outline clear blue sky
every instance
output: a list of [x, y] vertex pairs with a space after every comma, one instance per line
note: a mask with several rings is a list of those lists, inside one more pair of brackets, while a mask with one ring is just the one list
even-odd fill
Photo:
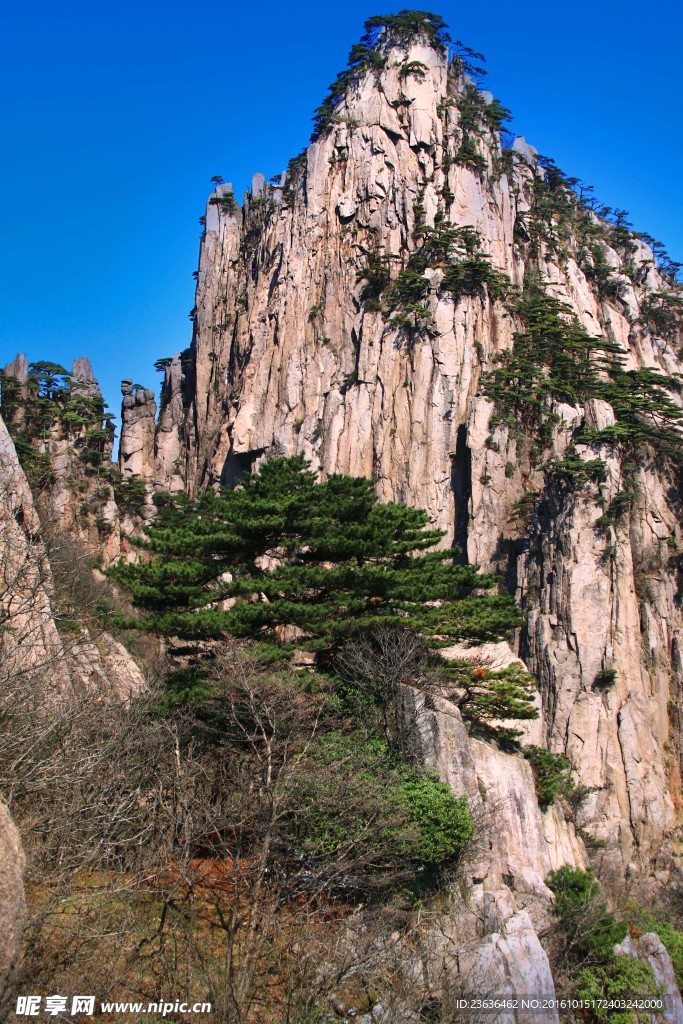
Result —
[[[158, 385], [152, 362], [188, 344], [201, 216], [212, 175], [221, 173], [241, 193], [256, 170], [273, 176], [308, 142], [311, 116], [371, 14], [401, 9], [381, 1], [306, 5], [266, 1], [244, 4], [142, 0], [3, 0], [1, 7], [3, 128], [0, 134], [0, 297], [0, 366], [22, 349], [31, 360], [49, 359], [69, 365], [76, 355], [88, 354], [113, 412], [119, 413], [119, 379], [131, 375], [137, 384]], [[514, 113], [512, 128], [567, 171], [593, 184], [604, 203], [631, 211], [635, 226], [665, 242], [673, 258], [683, 261], [681, 74], [682, 13], [678, 1], [595, 0], [591, 3], [536, 0], [459, 3], [422, 0], [420, 4], [441, 14], [450, 24], [452, 36], [487, 54], [490, 88]]]

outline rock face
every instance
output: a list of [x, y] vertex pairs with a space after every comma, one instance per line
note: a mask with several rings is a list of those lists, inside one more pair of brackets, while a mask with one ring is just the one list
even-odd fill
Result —
[[[403, 688], [403, 733], [411, 753], [439, 774], [458, 795], [466, 794], [475, 820], [477, 839], [467, 858], [465, 869], [470, 898], [444, 926], [445, 988], [457, 977], [463, 989], [462, 996], [475, 998], [486, 992], [499, 998], [529, 996], [554, 998], [555, 990], [550, 964], [537, 935], [549, 924], [552, 894], [544, 882], [549, 872], [567, 864], [586, 869], [589, 858], [574, 825], [556, 803], [543, 812], [539, 807], [531, 766], [522, 756], [506, 753], [469, 735], [456, 706], [442, 699], [425, 700], [423, 693]], [[533, 1015], [511, 1011], [500, 1018], [509, 1022], [531, 1020]]]
[[191, 382], [186, 375], [186, 367], [191, 364], [188, 351], [164, 361], [164, 379], [161, 390], [159, 415], [156, 429], [153, 466], [155, 489], [173, 493], [185, 490], [185, 472], [186, 452], [184, 428], [187, 411], [188, 388]]
[[[550, 177], [533, 146], [520, 137], [505, 151], [495, 125], [482, 111], [496, 109], [425, 37], [405, 45], [382, 44], [383, 66], [352, 77], [328, 125], [273, 186], [257, 175], [240, 208], [229, 185], [219, 185], [209, 200], [199, 265], [192, 348], [183, 358], [183, 381], [177, 356], [167, 370], [154, 464], [150, 459], [148, 399], [125, 398], [139, 422], [125, 458], [159, 486], [196, 492], [218, 482], [231, 484], [268, 454], [303, 453], [322, 474], [340, 472], [374, 477], [380, 498], [421, 506], [469, 562], [500, 571], [517, 594], [526, 619], [515, 650], [539, 680], [541, 715], [526, 739], [571, 758], [574, 776], [587, 795], [574, 824], [556, 808], [540, 812], [529, 763], [469, 737], [453, 706], [420, 711], [415, 745], [457, 793], [467, 793], [483, 819], [497, 809], [487, 846], [472, 867], [473, 907], [491, 926], [476, 932], [471, 969], [499, 975], [503, 988], [534, 964], [541, 973], [527, 984], [550, 994], [552, 980], [535, 933], [548, 914], [547, 872], [564, 864], [587, 865], [583, 835], [605, 847], [598, 856], [603, 877], [644, 885], [664, 884], [679, 872], [674, 840], [680, 785], [681, 616], [678, 595], [679, 503], [673, 476], [646, 453], [633, 469], [613, 446], [581, 445], [580, 430], [603, 430], [616, 422], [612, 406], [596, 398], [572, 405], [555, 401], [548, 458], [602, 459], [607, 479], [602, 487], [551, 488], [542, 461], [483, 391], [482, 379], [513, 346], [519, 321], [503, 299], [485, 288], [456, 291], [444, 285], [449, 263], [437, 260], [422, 271], [420, 306], [400, 307], [394, 285], [430, 230], [470, 228], [490, 266], [521, 292], [532, 281], [571, 310], [584, 330], [620, 351], [626, 370], [644, 366], [666, 375], [680, 372], [675, 329], [648, 315], [655, 297], [672, 291], [647, 244], [632, 234], [604, 229], [594, 247], [538, 208]], [[605, 509], [629, 489], [629, 514], [605, 523]], [[536, 494], [532, 516], [520, 519], [517, 506]], [[471, 134], [473, 108], [480, 127]]]
[[0, 418], [0, 581], [2, 608], [2, 629], [0, 633], [0, 651], [2, 655], [2, 675], [6, 681], [16, 674], [26, 675], [51, 665], [50, 677], [58, 690], [67, 683], [68, 675], [62, 654], [61, 640], [54, 621], [51, 603], [52, 577], [44, 546], [40, 538], [41, 527], [27, 482], [20, 466], [12, 440]]
[[75, 359], [71, 371], [56, 372], [56, 383], [48, 385], [31, 371], [27, 358], [20, 353], [1, 373], [8, 387], [3, 387], [2, 408], [6, 423], [13, 437], [34, 452], [32, 465], [31, 484], [45, 522], [52, 531], [76, 537], [85, 548], [101, 555], [105, 564], [110, 564], [120, 553], [119, 517], [108, 469], [111, 465], [114, 437], [100, 389], [89, 360], [84, 356]]
[[0, 417], [0, 694], [9, 684], [30, 686], [32, 676], [48, 680], [56, 697], [68, 687], [83, 691], [102, 692], [125, 699], [145, 688], [144, 677], [133, 659], [118, 641], [102, 630], [95, 632], [85, 627], [75, 631], [71, 628], [63, 634], [58, 629], [59, 618], [55, 606], [55, 587], [52, 570], [41, 534], [42, 528], [27, 481], [18, 460], [15, 447], [4, 423]]
[[[546, 743], [571, 757], [577, 781], [590, 789], [580, 826], [607, 846], [602, 862], [617, 877], [665, 879], [671, 868], [680, 743], [677, 715], [669, 713], [680, 689], [680, 623], [674, 554], [680, 535], [671, 478], [646, 459], [634, 474], [632, 511], [623, 522], [600, 528], [605, 505], [624, 489], [624, 467], [613, 449], [576, 448], [586, 458], [602, 457], [609, 474], [601, 504], [589, 487], [550, 498], [529, 525], [515, 522], [515, 503], [545, 486], [543, 473], [481, 391], [481, 378], [511, 346], [518, 323], [502, 301], [485, 292], [457, 295], [443, 287], [444, 267], [426, 268], [421, 314], [430, 328], [410, 334], [394, 314], [380, 270], [394, 280], [428, 229], [441, 225], [473, 228], [493, 267], [520, 289], [533, 277], [574, 312], [583, 328], [620, 349], [627, 367], [646, 366], [667, 374], [681, 370], [672, 336], [660, 337], [644, 313], [653, 294], [671, 291], [647, 245], [632, 235], [627, 250], [607, 232], [592, 256], [568, 233], [560, 245], [549, 230], [532, 245], [527, 240], [544, 171], [534, 148], [521, 138], [504, 153], [497, 131], [483, 128], [476, 137], [477, 159], [462, 158], [466, 104], [474, 89], [425, 39], [386, 49], [384, 66], [351, 82], [327, 130], [294, 161], [276, 188], [258, 181], [239, 208], [225, 184], [209, 199], [198, 274], [189, 409], [176, 435], [177, 410], [170, 414], [172, 443], [157, 442], [157, 477], [184, 481], [190, 494], [217, 481], [232, 482], [266, 454], [302, 452], [321, 471], [374, 476], [380, 497], [425, 507], [449, 544], [459, 543], [470, 562], [504, 571], [526, 613], [518, 652], [540, 681]], [[599, 428], [615, 421], [608, 403], [592, 400], [584, 406], [557, 405], [551, 454], [560, 459], [580, 426]], [[595, 260], [608, 269], [611, 291], [599, 288]], [[180, 472], [175, 437], [184, 443], [185, 466]], [[615, 685], [597, 687], [604, 671]], [[491, 97], [474, 97], [482, 110]]]
[[154, 392], [134, 385], [131, 380], [123, 380], [121, 385], [122, 395], [122, 422], [119, 452], [119, 469], [124, 476], [138, 476], [144, 479], [152, 478], [154, 471], [154, 443], [156, 412], [156, 402]]
[[25, 859], [19, 835], [6, 806], [0, 800], [0, 1015], [4, 1020], [4, 1014], [9, 1010], [15, 972], [26, 915], [23, 881]]

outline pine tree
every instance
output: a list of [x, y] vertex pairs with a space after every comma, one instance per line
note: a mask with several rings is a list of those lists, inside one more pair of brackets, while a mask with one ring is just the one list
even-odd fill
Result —
[[538, 718], [538, 711], [535, 705], [536, 684], [532, 676], [518, 663], [498, 670], [466, 660], [442, 662], [442, 671], [447, 680], [457, 687], [458, 693], [449, 695], [458, 706], [463, 717], [477, 732], [506, 746], [515, 747], [522, 732], [501, 724], [506, 720], [532, 720]]
[[298, 627], [310, 649], [331, 648], [351, 633], [373, 625], [408, 626], [418, 630], [436, 645], [459, 639], [493, 640], [519, 623], [519, 615], [510, 596], [496, 593], [496, 578], [473, 567], [455, 563], [453, 550], [432, 550], [444, 534], [430, 527], [426, 512], [394, 503], [379, 504], [371, 480], [336, 475], [319, 484], [302, 456], [269, 459], [239, 487], [206, 494], [194, 503], [185, 498], [165, 498], [145, 540], [139, 542], [149, 557], [139, 564], [121, 564], [112, 571], [116, 580], [130, 589], [135, 605], [143, 611], [142, 628], [190, 638], [231, 636], [269, 641], [283, 635], [283, 627]]

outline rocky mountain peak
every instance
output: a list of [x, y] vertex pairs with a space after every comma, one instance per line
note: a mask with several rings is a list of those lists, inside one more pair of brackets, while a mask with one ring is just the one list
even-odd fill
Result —
[[[452, 658], [482, 658], [499, 668], [523, 663], [538, 681], [538, 714], [515, 751], [500, 748], [468, 729], [453, 703], [406, 696], [405, 734], [418, 759], [495, 821], [470, 870], [471, 901], [480, 921], [470, 935], [472, 977], [486, 967], [532, 991], [553, 991], [549, 964], [538, 937], [546, 927], [553, 897], [545, 881], [552, 870], [594, 864], [607, 884], [649, 895], [680, 883], [678, 831], [683, 750], [680, 708], [683, 679], [681, 594], [681, 507], [683, 299], [672, 261], [654, 239], [636, 232], [621, 211], [611, 211], [524, 139], [505, 132], [508, 111], [481, 83], [478, 55], [448, 40], [442, 19], [419, 11], [372, 19], [314, 116], [313, 140], [273, 182], [257, 173], [241, 206], [230, 184], [219, 180], [206, 205], [189, 350], [157, 361], [163, 377], [158, 419], [155, 392], [124, 379], [119, 473], [99, 487], [97, 515], [108, 562], [126, 553], [124, 537], [155, 517], [154, 491], [198, 493], [233, 484], [271, 455], [303, 455], [320, 478], [339, 473], [372, 478], [379, 498], [424, 508], [456, 560], [494, 572], [522, 610], [523, 627], [503, 643], [453, 649]], [[48, 453], [59, 484], [52, 499], [76, 519], [67, 479], [81, 480], [84, 500], [94, 494], [79, 453], [89, 450], [87, 424], [69, 433], [61, 417], [36, 447]], [[543, 805], [538, 772], [523, 750], [552, 755], [572, 773], [574, 800]], [[17, 381], [26, 411], [30, 364], [19, 355], [4, 373]], [[78, 359], [70, 374], [94, 398], [100, 394], [87, 359]], [[659, 956], [662, 950], [645, 940], [625, 945], [628, 956]], [[8, 423], [20, 437], [25, 412]]]

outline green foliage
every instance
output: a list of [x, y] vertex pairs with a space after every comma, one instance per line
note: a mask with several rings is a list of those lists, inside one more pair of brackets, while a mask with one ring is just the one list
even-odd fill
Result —
[[[354, 45], [350, 52], [346, 68], [337, 77], [330, 87], [327, 95], [314, 114], [314, 129], [310, 141], [318, 140], [334, 122], [338, 105], [350, 87], [359, 81], [368, 71], [380, 71], [386, 64], [386, 52], [390, 46], [405, 46], [417, 38], [423, 38], [444, 55], [449, 38], [446, 31], [446, 24], [440, 16], [423, 11], [403, 10], [394, 15], [374, 16], [365, 21], [364, 34], [359, 43]], [[415, 61], [404, 73], [424, 73]]]
[[[508, 422], [536, 435], [544, 442], [549, 441], [552, 425], [558, 420], [551, 406], [556, 402], [582, 404], [592, 397], [609, 402], [615, 412], [616, 424], [599, 431], [583, 429], [580, 440], [589, 445], [620, 445], [624, 453], [630, 457], [638, 453], [644, 444], [652, 446], [659, 455], [680, 463], [683, 452], [683, 411], [670, 395], [682, 391], [679, 380], [648, 368], [624, 370], [620, 348], [602, 338], [592, 337], [582, 328], [569, 306], [533, 287], [512, 309], [523, 323], [523, 330], [515, 331], [513, 349], [503, 354], [498, 367], [483, 378], [483, 392], [495, 401]], [[598, 481], [605, 475], [601, 460], [585, 461], [571, 449], [562, 460], [551, 463], [549, 467], [557, 480], [579, 484], [592, 477]]]
[[[405, 767], [379, 739], [359, 743], [358, 737], [331, 732], [312, 743], [308, 749], [296, 787], [296, 810], [290, 818], [291, 839], [306, 857], [325, 859], [343, 858], [346, 850], [353, 850], [355, 858], [364, 862], [371, 851], [374, 857], [366, 866], [368, 880], [380, 885], [382, 876], [415, 871], [427, 876], [426, 881], [438, 881], [438, 876], [454, 868], [474, 835], [474, 826], [466, 797], [456, 797], [448, 787], [426, 769]], [[379, 833], [368, 827], [377, 821]]]
[[593, 688], [604, 690], [609, 689], [615, 684], [617, 674], [615, 668], [603, 668], [596, 675], [593, 682]]
[[647, 963], [630, 956], [614, 952], [614, 948], [624, 939], [628, 931], [626, 923], [617, 921], [601, 897], [600, 888], [591, 871], [566, 866], [548, 875], [546, 882], [556, 895], [555, 911], [559, 919], [558, 929], [563, 948], [563, 960], [569, 983], [571, 997], [596, 1004], [586, 1008], [585, 1018], [590, 1022], [617, 1021], [626, 1024], [650, 1022], [652, 1014], [609, 1005], [613, 1001], [656, 998], [661, 995], [652, 970]]
[[475, 86], [470, 84], [458, 98], [456, 102], [459, 113], [458, 127], [461, 133], [459, 146], [454, 158], [456, 162], [464, 164], [478, 170], [484, 170], [487, 165], [485, 157], [479, 151], [475, 140], [482, 137], [487, 132], [500, 132], [504, 122], [511, 118], [510, 111], [496, 99], [488, 104], [483, 95]]
[[521, 731], [500, 724], [501, 720], [533, 720], [539, 716], [534, 701], [536, 690], [535, 680], [518, 663], [502, 669], [491, 669], [466, 660], [456, 660], [443, 662], [443, 671], [447, 680], [461, 692], [453, 697], [463, 717], [476, 731], [506, 746], [515, 746]]
[[679, 275], [683, 265], [673, 260], [666, 250], [664, 245], [645, 232], [634, 232], [635, 237], [643, 241], [651, 247], [659, 271], [662, 275], [672, 287], [676, 287], [680, 286]]
[[537, 288], [531, 288], [523, 298], [513, 305], [512, 311], [521, 321], [523, 329], [515, 332], [512, 350], [503, 354], [499, 367], [484, 378], [484, 393], [498, 403], [505, 415], [514, 416], [525, 429], [540, 431], [550, 414], [549, 403], [553, 401], [575, 404], [597, 390], [600, 365], [596, 358], [606, 351], [617, 351], [609, 343], [591, 336], [582, 328], [575, 315], [566, 305]]
[[[481, 64], [487, 62], [485, 56], [467, 46], [460, 40], [456, 40], [454, 44], [449, 69], [456, 78], [462, 78], [466, 75], [478, 83], [488, 74]], [[474, 63], [479, 61], [483, 63]]]
[[139, 515], [146, 500], [147, 488], [144, 479], [134, 475], [125, 477], [113, 466], [109, 474], [113, 486], [115, 502], [122, 512], [134, 515]]
[[288, 207], [293, 206], [297, 190], [299, 187], [304, 176], [307, 164], [307, 152], [304, 148], [297, 156], [290, 159], [284, 177], [283, 184], [287, 186], [283, 189], [283, 206]]
[[346, 394], [350, 388], [359, 383], [358, 370], [356, 369], [344, 375], [342, 383], [339, 389], [341, 394]]
[[[678, 275], [682, 265], [672, 260], [663, 245], [648, 234], [633, 231], [626, 211], [613, 209], [600, 203], [594, 195], [592, 187], [562, 171], [553, 160], [540, 155], [535, 162], [535, 173], [530, 180], [527, 196], [530, 206], [529, 212], [518, 216], [515, 226], [515, 240], [530, 261], [538, 260], [542, 252], [560, 262], [565, 261], [571, 252], [578, 252], [578, 260], [587, 277], [592, 280], [600, 298], [614, 301], [621, 300], [624, 284], [616, 275], [606, 256], [603, 243], [607, 244], [621, 256], [620, 272], [628, 276], [635, 285], [644, 283], [651, 260], [644, 260], [636, 267], [633, 258], [638, 251], [637, 238], [651, 246], [658, 271], [674, 290], [679, 286]], [[644, 321], [649, 312], [646, 305]]]
[[640, 905], [634, 900], [629, 900], [624, 909], [624, 914], [629, 923], [643, 933], [652, 932], [658, 935], [670, 955], [676, 976], [676, 980], [679, 988], [683, 988], [683, 931], [678, 930], [672, 923], [665, 912]]
[[365, 282], [360, 296], [366, 311], [379, 312], [382, 308], [381, 296], [390, 284], [390, 263], [398, 257], [392, 255], [372, 254], [367, 257], [366, 267], [360, 272], [359, 279]]
[[14, 441], [18, 456], [33, 489], [40, 490], [54, 482], [50, 463], [49, 442], [61, 432], [72, 441], [88, 471], [99, 467], [113, 438], [112, 416], [106, 412], [106, 406], [99, 393], [92, 393], [87, 384], [75, 379], [60, 365], [49, 361], [30, 363], [26, 381], [20, 383], [16, 379], [1, 372], [2, 395], [1, 410]]
[[647, 963], [625, 954], [616, 954], [605, 963], [586, 967], [579, 972], [575, 998], [593, 1003], [588, 1019], [598, 1024], [604, 1021], [610, 1024], [649, 1024], [655, 1011], [610, 1007], [610, 1002], [657, 999], [661, 994], [652, 969]]
[[671, 341], [676, 341], [683, 330], [683, 299], [680, 295], [662, 292], [647, 295], [642, 301], [640, 309], [640, 322], [655, 335]]
[[558, 484], [569, 489], [574, 489], [583, 485], [589, 481], [600, 483], [606, 479], [606, 468], [602, 459], [584, 459], [572, 445], [566, 449], [564, 456], [560, 459], [551, 460], [546, 467], [549, 478]]
[[[267, 640], [282, 634], [283, 627], [296, 627], [306, 635], [306, 647], [319, 650], [335, 645], [351, 631], [371, 625], [410, 625], [440, 644], [455, 638], [492, 639], [518, 624], [519, 615], [509, 595], [491, 593], [497, 580], [474, 567], [455, 564], [452, 550], [430, 551], [443, 534], [430, 528], [426, 512], [391, 503], [379, 504], [371, 480], [333, 475], [319, 484], [302, 457], [269, 459], [237, 489], [205, 494], [195, 503], [183, 497], [166, 497], [140, 545], [151, 557], [138, 565], [120, 564], [111, 571], [116, 580], [130, 589], [134, 603], [145, 612], [145, 628], [188, 637], [219, 636], [223, 634]], [[227, 608], [221, 603], [233, 597], [236, 602]]]
[[584, 431], [583, 436], [588, 443], [598, 445], [606, 444], [619, 445], [627, 456], [636, 455], [643, 445], [650, 445], [659, 455], [679, 464], [683, 455], [683, 409], [669, 396], [681, 393], [681, 383], [676, 377], [664, 375], [650, 368], [625, 370], [615, 361], [608, 366], [609, 379], [598, 386], [596, 395], [611, 404], [616, 418], [615, 425], [599, 431]]
[[459, 128], [464, 134], [475, 133], [481, 133], [484, 120], [484, 113], [486, 106], [483, 96], [474, 85], [468, 85], [462, 95], [455, 101], [459, 114]]
[[546, 879], [546, 883], [555, 895], [555, 911], [564, 929], [571, 938], [573, 954], [578, 957], [591, 956], [598, 961], [611, 958], [613, 947], [624, 939], [628, 930], [626, 924], [618, 922], [600, 895], [600, 887], [592, 872], [566, 865], [556, 871], [551, 872]]
[[178, 706], [192, 706], [196, 711], [203, 705], [209, 702], [216, 692], [207, 679], [206, 672], [197, 667], [191, 667], [170, 672], [164, 679], [164, 693], [159, 706], [163, 710]]
[[604, 245], [599, 241], [592, 241], [582, 251], [579, 258], [579, 263], [587, 279], [593, 282], [599, 297], [603, 299], [619, 299], [624, 291], [624, 283], [617, 278], [613, 267], [607, 258]]
[[420, 79], [424, 78], [428, 70], [426, 66], [422, 62], [415, 60], [409, 62], [405, 61], [401, 66], [399, 72], [399, 78], [406, 78], [411, 75], [413, 75]]
[[447, 31], [447, 25], [443, 18], [436, 14], [430, 12], [407, 9], [403, 9], [394, 15], [371, 16], [365, 23], [365, 35], [361, 41], [367, 45], [375, 45], [381, 40], [384, 46], [406, 46], [421, 37], [444, 57], [446, 53], [446, 45], [451, 41]]
[[470, 135], [464, 134], [461, 139], [460, 143], [455, 155], [456, 162], [480, 171], [484, 171], [487, 165], [486, 159], [479, 150], [475, 141]]
[[628, 490], [618, 492], [612, 500], [604, 515], [598, 519], [596, 526], [601, 529], [605, 529], [611, 526], [621, 523], [629, 511], [632, 503], [632, 494]]
[[217, 195], [210, 196], [209, 204], [218, 206], [223, 213], [232, 214], [237, 208], [237, 204], [233, 192], [232, 191]]
[[536, 793], [541, 807], [545, 809], [553, 803], [558, 795], [564, 795], [574, 788], [574, 783], [571, 776], [571, 762], [565, 755], [557, 754], [536, 745], [528, 745], [523, 748], [523, 755], [530, 762], [534, 775]]
[[9, 430], [12, 435], [18, 459], [33, 493], [39, 493], [46, 488], [51, 486], [55, 480], [49, 455], [46, 451], [40, 451], [12, 425], [7, 424]]
[[440, 289], [453, 295], [457, 301], [464, 296], [489, 297], [494, 299], [503, 297], [511, 287], [508, 277], [493, 268], [489, 257], [481, 252], [479, 235], [470, 227], [453, 227], [445, 224], [431, 229], [423, 224], [416, 224], [415, 233], [419, 241], [419, 247], [411, 253], [400, 275], [387, 287], [388, 270], [382, 284], [386, 288], [384, 308], [393, 315], [390, 322], [393, 327], [405, 330], [414, 337], [431, 322], [429, 310], [424, 304], [430, 285], [425, 273], [428, 269], [441, 269], [443, 273]]
[[418, 837], [414, 854], [422, 865], [432, 867], [443, 867], [457, 862], [466, 846], [474, 838], [475, 830], [466, 796], [456, 797], [448, 786], [432, 774], [424, 770], [413, 769], [401, 786], [401, 802], [406, 807], [411, 824], [416, 828]]

